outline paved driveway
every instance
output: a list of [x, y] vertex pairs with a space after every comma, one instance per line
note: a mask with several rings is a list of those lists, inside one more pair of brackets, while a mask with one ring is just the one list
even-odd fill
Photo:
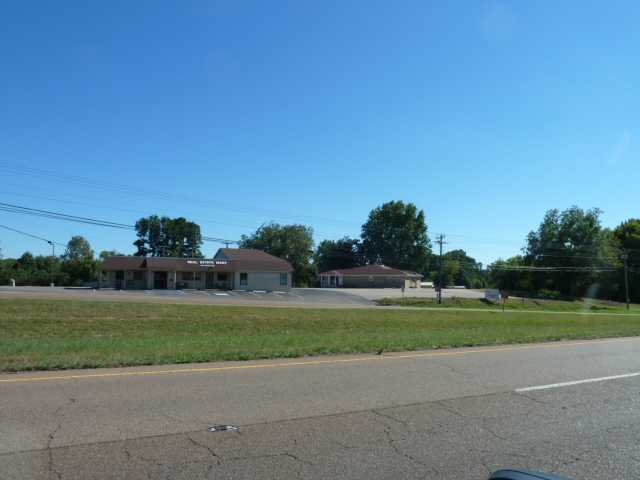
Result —
[[299, 306], [314, 307], [343, 307], [374, 306], [373, 302], [365, 297], [337, 290], [305, 289], [293, 289], [289, 291], [255, 291], [189, 290], [123, 290], [103, 289], [99, 290], [75, 288], [49, 287], [0, 287], [0, 298], [26, 298], [69, 299], [99, 301], [143, 301], [173, 303], [237, 305]]
[[[436, 298], [437, 294], [434, 288], [405, 289], [404, 294], [400, 288], [378, 288], [372, 289], [363, 288], [357, 289], [346, 288], [334, 289], [324, 288], [322, 289], [305, 289], [308, 290], [320, 290], [326, 292], [338, 292], [356, 295], [371, 301], [383, 298], [399, 298], [403, 296], [407, 297]], [[450, 298], [454, 297], [467, 298], [484, 298], [484, 290], [458, 289], [443, 289], [443, 298]]]

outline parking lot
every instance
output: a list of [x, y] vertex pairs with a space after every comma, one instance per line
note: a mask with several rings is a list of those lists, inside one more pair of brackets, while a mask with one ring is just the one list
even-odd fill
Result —
[[[288, 291], [247, 291], [235, 290], [231, 291], [215, 290], [126, 290], [54, 287], [34, 287], [26, 286], [10, 287], [0, 287], [0, 298], [35, 298], [58, 299], [76, 299], [98, 301], [146, 301], [153, 302], [202, 304], [286, 306], [329, 307], [373, 307], [376, 300], [387, 297], [416, 296], [432, 299], [436, 294], [434, 289], [408, 289], [403, 293], [401, 289], [345, 289], [295, 288]], [[484, 292], [476, 290], [444, 289], [443, 296], [447, 297], [481, 298]]]
[[292, 289], [288, 291], [244, 291], [236, 290], [232, 291], [212, 290], [125, 290], [53, 287], [37, 287], [20, 286], [16, 287], [0, 287], [0, 298], [29, 298], [66, 299], [100, 301], [146, 301], [160, 303], [173, 303], [239, 305], [292, 306], [333, 307], [346, 307], [369, 306], [374, 305], [372, 301], [366, 298], [345, 292], [333, 291], [324, 291], [320, 289]]

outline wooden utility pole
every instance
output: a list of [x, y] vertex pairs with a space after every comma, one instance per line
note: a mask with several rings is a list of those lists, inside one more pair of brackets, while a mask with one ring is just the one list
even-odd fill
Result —
[[623, 260], [624, 264], [624, 269], [625, 289], [626, 307], [628, 311], [630, 308], [629, 286], [628, 283], [628, 255], [629, 254], [625, 253], [621, 255], [621, 259]]
[[435, 242], [439, 244], [439, 264], [438, 285], [438, 289], [437, 294], [438, 304], [442, 304], [442, 272], [443, 262], [442, 258], [443, 250], [443, 244], [445, 244], [444, 240], [445, 236], [442, 234], [440, 234]]

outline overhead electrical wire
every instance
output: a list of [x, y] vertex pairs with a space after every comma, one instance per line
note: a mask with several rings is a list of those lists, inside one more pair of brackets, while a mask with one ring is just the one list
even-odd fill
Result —
[[26, 232], [10, 227], [9, 226], [0, 224], [0, 228], [4, 228], [4, 229], [8, 230], [39, 240], [43, 241], [50, 244], [55, 244], [64, 247], [66, 247], [66, 245], [62, 243], [48, 239]]
[[47, 178], [59, 182], [86, 187], [105, 189], [129, 195], [148, 198], [153, 197], [164, 200], [186, 202], [210, 208], [213, 203], [217, 204], [228, 210], [239, 212], [284, 217], [313, 220], [335, 226], [354, 225], [358, 223], [356, 222], [318, 216], [294, 213], [252, 206], [241, 206], [236, 204], [218, 201], [207, 200], [178, 193], [165, 192], [157, 189], [147, 189], [137, 186], [133, 186], [101, 181], [74, 175], [62, 174], [46, 170], [14, 166], [6, 163], [0, 163], [0, 169], [11, 174], [32, 177]]
[[[66, 214], [64, 213], [32, 208], [8, 203], [0, 202], [0, 210], [9, 213], [13, 213], [47, 218], [105, 227], [114, 228], [124, 230], [135, 230], [135, 226], [121, 223], [87, 217]], [[201, 239], [204, 241], [228, 244], [237, 244], [238, 241], [202, 235]]]

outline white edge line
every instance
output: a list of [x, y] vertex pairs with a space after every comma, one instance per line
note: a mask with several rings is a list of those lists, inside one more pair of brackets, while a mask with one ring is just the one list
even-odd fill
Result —
[[635, 372], [631, 373], [623, 374], [618, 375], [594, 378], [559, 383], [526, 387], [517, 389], [514, 391], [518, 393], [557, 388], [582, 384], [598, 382], [612, 380], [640, 376], [640, 372]]

